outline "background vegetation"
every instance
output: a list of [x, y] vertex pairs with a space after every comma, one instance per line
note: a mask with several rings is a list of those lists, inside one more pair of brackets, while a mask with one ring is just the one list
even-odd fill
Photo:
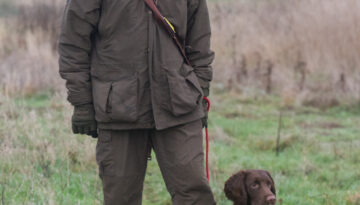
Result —
[[[360, 2], [356, 0], [255, 0], [219, 1], [209, 1], [213, 32], [213, 48], [217, 55], [214, 65], [215, 79], [212, 85], [212, 111], [210, 116], [211, 150], [211, 185], [219, 204], [229, 204], [222, 191], [224, 181], [232, 174], [240, 169], [253, 168], [270, 170], [277, 184], [279, 202], [283, 204], [318, 204], [337, 205], [344, 204], [355, 205], [360, 204], [360, 77], [359, 61]], [[64, 0], [0, 0], [0, 204], [101, 204], [102, 192], [94, 154], [96, 141], [86, 136], [74, 135], [70, 132], [70, 119], [72, 108], [65, 100], [64, 82], [59, 78], [57, 65], [56, 42]], [[171, 204], [155, 160], [149, 163], [144, 192], [144, 205]], [[280, 112], [282, 117], [278, 157], [275, 152]]]

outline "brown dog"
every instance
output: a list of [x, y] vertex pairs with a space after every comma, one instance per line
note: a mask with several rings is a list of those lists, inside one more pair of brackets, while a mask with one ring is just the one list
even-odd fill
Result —
[[273, 179], [268, 171], [262, 170], [242, 170], [232, 176], [226, 181], [225, 185], [224, 190], [226, 197], [234, 202], [234, 205], [275, 205], [276, 201], [276, 192]]

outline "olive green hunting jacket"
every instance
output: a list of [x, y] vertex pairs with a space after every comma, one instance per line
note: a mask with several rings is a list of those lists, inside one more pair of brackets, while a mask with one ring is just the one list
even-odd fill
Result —
[[157, 6], [163, 15], [173, 24], [191, 62], [191, 66], [187, 65], [178, 49], [166, 31], [154, 18], [151, 11], [142, 0], [68, 0], [63, 17], [58, 47], [59, 55], [59, 69], [61, 77], [66, 80], [66, 86], [68, 90], [68, 100], [73, 106], [92, 103], [95, 110], [95, 117], [99, 127], [103, 129], [137, 129], [150, 128], [163, 129], [193, 121], [204, 117], [202, 97], [207, 94], [209, 83], [212, 79], [212, 69], [211, 64], [214, 58], [214, 53], [210, 48], [210, 37], [211, 33], [208, 10], [206, 0], [156, 0]]

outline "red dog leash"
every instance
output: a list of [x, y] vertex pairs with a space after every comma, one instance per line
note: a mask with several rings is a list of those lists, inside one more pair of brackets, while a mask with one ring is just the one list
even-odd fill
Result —
[[[207, 121], [205, 125], [206, 141], [206, 174], [208, 181], [210, 180], [209, 169], [209, 138], [208, 129], [208, 125]], [[207, 110], [209, 113], [210, 107], [210, 100], [206, 97], [202, 98], [207, 102]]]

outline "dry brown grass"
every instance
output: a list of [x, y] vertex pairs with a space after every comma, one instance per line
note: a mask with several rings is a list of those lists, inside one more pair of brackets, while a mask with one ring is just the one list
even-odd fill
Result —
[[32, 1], [15, 1], [14, 3], [17, 9], [16, 14], [6, 18], [0, 19], [0, 91], [8, 95], [29, 95], [46, 90], [60, 90], [64, 83], [60, 80], [58, 73], [56, 47], [55, 47], [58, 35], [61, 10], [60, 1], [44, 1], [34, 0]]
[[360, 193], [357, 193], [353, 194], [349, 194], [347, 201], [348, 204], [360, 205]]
[[[353, 103], [360, 100], [360, 71], [359, 67], [360, 41], [358, 34], [360, 30], [360, 3], [356, 0], [339, 1], [335, 0], [264, 0], [258, 1], [221, 1], [209, 4], [213, 31], [213, 48], [216, 52], [217, 56], [214, 66], [215, 74], [215, 81], [222, 87], [249, 96], [268, 94], [276, 94], [282, 96], [285, 105], [303, 104], [326, 108], [343, 103]], [[57, 57], [55, 46], [59, 28], [60, 18], [65, 1], [61, 0], [52, 1], [38, 0], [17, 0], [13, 2], [18, 9], [17, 15], [4, 19], [0, 19], [0, 88], [8, 93], [21, 93], [30, 94], [45, 89], [57, 89], [64, 87], [57, 74]]]
[[360, 27], [360, 2], [356, 0], [339, 1], [335, 0], [271, 0], [269, 1], [241, 1], [221, 2], [211, 5], [213, 28], [213, 46], [217, 54], [215, 69], [216, 73], [215, 77], [217, 81], [224, 83], [225, 87], [239, 90], [244, 93], [248, 91], [253, 92], [254, 88], [269, 92], [273, 92], [282, 95], [286, 103], [303, 103], [318, 106], [330, 106], [345, 102], [352, 102], [360, 100], [360, 39], [359, 35]]

